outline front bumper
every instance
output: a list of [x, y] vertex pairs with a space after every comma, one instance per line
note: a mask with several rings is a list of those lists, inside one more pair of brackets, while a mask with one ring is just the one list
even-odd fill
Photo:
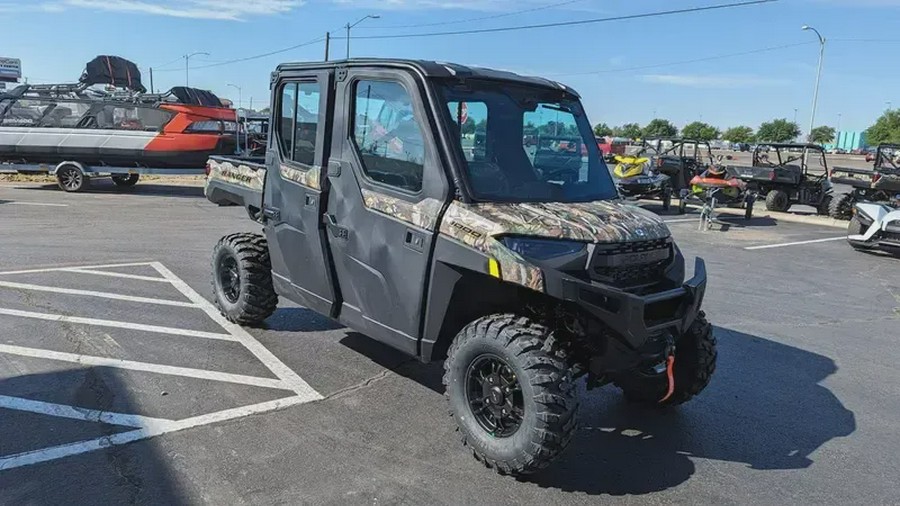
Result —
[[629, 197], [646, 195], [659, 193], [665, 190], [668, 182], [668, 178], [640, 176], [632, 178], [617, 180], [616, 183], [622, 195]]
[[606, 324], [611, 330], [624, 339], [624, 344], [635, 350], [644, 345], [648, 338], [668, 331], [678, 336], [684, 334], [694, 321], [699, 313], [707, 285], [707, 275], [704, 259], [696, 258], [694, 276], [680, 287], [647, 295], [638, 295], [604, 285], [580, 280], [559, 272], [545, 272], [545, 283], [549, 295], [577, 304], [586, 311]]

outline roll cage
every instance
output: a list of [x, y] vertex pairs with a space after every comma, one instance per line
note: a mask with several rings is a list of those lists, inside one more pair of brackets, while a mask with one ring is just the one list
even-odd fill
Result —
[[[828, 168], [825, 150], [821, 145], [808, 143], [760, 143], [753, 152], [752, 163], [753, 167], [774, 167], [785, 166], [795, 164], [800, 166], [803, 174], [808, 174], [809, 170], [808, 157], [804, 155], [810, 152], [815, 152], [819, 154], [821, 165], [828, 175]], [[771, 159], [771, 152], [774, 151], [777, 162]]]

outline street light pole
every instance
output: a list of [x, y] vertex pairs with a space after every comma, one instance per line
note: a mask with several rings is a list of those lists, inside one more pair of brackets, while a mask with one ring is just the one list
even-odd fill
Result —
[[346, 29], [346, 58], [350, 60], [350, 41], [351, 29], [364, 21], [368, 19], [379, 19], [381, 15], [366, 15], [354, 23], [349, 23], [349, 21], [345, 27]]
[[235, 88], [238, 90], [239, 96], [238, 109], [242, 108], [242, 89], [241, 87], [234, 84], [228, 84], [227, 86]]
[[197, 52], [189, 54], [184, 56], [185, 62], [185, 86], [188, 87], [189, 85], [189, 62], [191, 57], [198, 55], [203, 55], [210, 56], [210, 54], [206, 52]]
[[817, 73], [813, 101], [812, 110], [810, 118], [810, 122], [807, 141], [810, 140], [811, 133], [814, 127], [815, 117], [817, 109], [817, 104], [824, 54], [826, 39], [814, 28], [805, 24], [801, 29], [804, 30], [812, 30], [818, 37], [820, 45], [820, 49], [817, 68]]

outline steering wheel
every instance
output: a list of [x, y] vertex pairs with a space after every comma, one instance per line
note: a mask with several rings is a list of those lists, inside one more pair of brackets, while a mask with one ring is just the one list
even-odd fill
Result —
[[468, 163], [469, 173], [473, 185], [479, 193], [494, 194], [502, 194], [509, 193], [510, 189], [509, 182], [499, 165], [492, 162], [484, 161], [471, 161]]
[[579, 172], [573, 168], [566, 167], [552, 170], [548, 172], [545, 178], [545, 181], [555, 181], [560, 180], [566, 183], [573, 183], [578, 180]]

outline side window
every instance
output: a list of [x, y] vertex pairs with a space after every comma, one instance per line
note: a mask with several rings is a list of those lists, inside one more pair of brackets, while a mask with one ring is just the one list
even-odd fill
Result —
[[483, 102], [473, 102], [448, 102], [448, 107], [453, 121], [460, 136], [463, 153], [467, 161], [481, 161], [489, 159], [487, 151], [487, 132], [488, 114], [487, 105]]
[[293, 161], [303, 165], [310, 166], [314, 165], [319, 115], [320, 85], [315, 82], [286, 83], [282, 88], [279, 105], [281, 109], [280, 120], [276, 126], [283, 159]]
[[362, 160], [363, 169], [367, 176], [376, 181], [406, 190], [417, 192], [421, 190], [424, 169], [425, 147], [422, 131], [414, 115], [411, 97], [403, 86], [397, 82], [375, 81], [360, 81], [355, 84], [354, 109], [354, 139]]
[[293, 145], [293, 126], [296, 107], [297, 87], [297, 83], [287, 83], [282, 89], [280, 96], [280, 102], [281, 114], [277, 130], [280, 144], [281, 152], [284, 158], [290, 159]]

